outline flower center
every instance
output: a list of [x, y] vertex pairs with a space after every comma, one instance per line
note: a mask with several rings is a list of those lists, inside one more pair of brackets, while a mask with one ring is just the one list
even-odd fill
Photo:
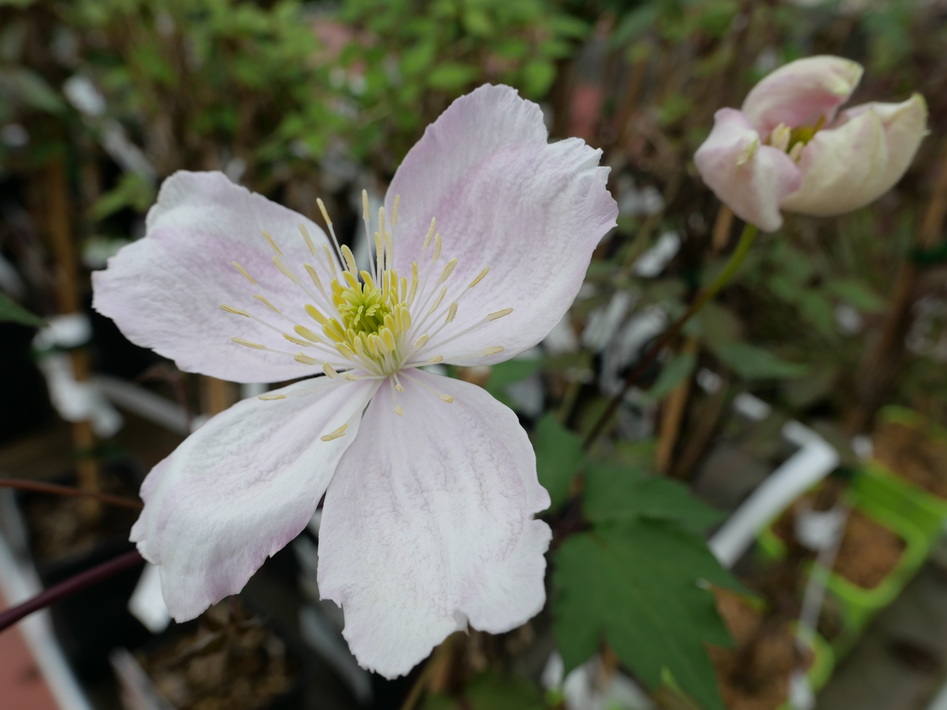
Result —
[[769, 137], [769, 144], [774, 147], [787, 153], [797, 163], [803, 150], [825, 123], [825, 118], [821, 117], [813, 124], [794, 127], [790, 127], [781, 123], [772, 130]]
[[[462, 326], [454, 324], [462, 301], [488, 275], [489, 267], [483, 267], [470, 281], [455, 274], [458, 258], [442, 259], [442, 240], [433, 218], [408, 277], [401, 276], [392, 268], [392, 231], [397, 223], [398, 199], [397, 195], [389, 222], [383, 208], [379, 209], [377, 232], [370, 229], [367, 193], [363, 192], [363, 221], [374, 242], [371, 270], [358, 270], [353, 253], [347, 245], [340, 245], [322, 200], [316, 200], [327, 226], [335, 254], [327, 242], [318, 247], [302, 224], [299, 229], [313, 263], [305, 260], [291, 264], [277, 242], [267, 231], [262, 236], [273, 251], [272, 264], [297, 287], [304, 299], [301, 310], [276, 303], [265, 293], [253, 293], [254, 310], [221, 304], [222, 311], [249, 320], [303, 350], [291, 351], [239, 336], [230, 339], [240, 346], [287, 356], [304, 365], [321, 367], [325, 376], [350, 380], [387, 379], [396, 397], [403, 389], [400, 378], [412, 379], [410, 369], [445, 361], [439, 348], [512, 312], [512, 307], [486, 313]], [[494, 356], [505, 348], [495, 345], [456, 355], [461, 358]], [[234, 267], [255, 289], [263, 288], [241, 264], [233, 262]], [[260, 399], [281, 399], [285, 395], [263, 394]], [[449, 395], [434, 392], [445, 403], [453, 400]], [[264, 317], [255, 312], [261, 304], [268, 310]], [[397, 403], [393, 411], [402, 415], [402, 407]], [[418, 386], [427, 389], [418, 379]]]
[[[331, 282], [331, 301], [338, 317], [325, 313], [312, 304], [306, 306], [307, 313], [322, 326], [323, 335], [346, 358], [367, 361], [379, 373], [392, 373], [402, 366], [401, 348], [403, 337], [411, 325], [411, 317], [405, 291], [407, 283], [392, 269], [383, 269], [380, 275], [381, 287], [377, 285], [372, 275], [366, 271], [355, 272], [354, 264]], [[297, 332], [305, 337], [304, 328], [296, 328]], [[348, 253], [344, 250], [346, 263], [350, 261]]]

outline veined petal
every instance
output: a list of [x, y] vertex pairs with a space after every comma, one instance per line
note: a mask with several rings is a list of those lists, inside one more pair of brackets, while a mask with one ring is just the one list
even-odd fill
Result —
[[841, 57], [826, 55], [821, 55], [796, 60], [778, 68], [766, 76], [754, 86], [743, 103], [742, 110], [756, 130], [763, 136], [768, 136], [771, 130], [781, 123], [793, 127], [813, 124], [821, 118], [830, 123], [838, 107], [848, 100], [861, 78], [864, 69], [857, 63]]
[[295, 537], [308, 523], [345, 450], [352, 444], [359, 427], [360, 416], [378, 383], [337, 381], [319, 378], [296, 383], [269, 394], [287, 398], [274, 400], [246, 399], [208, 421], [151, 471], [141, 488], [145, 506], [130, 535], [144, 558], [159, 567], [164, 598], [173, 617], [179, 621], [195, 618], [211, 604], [240, 591], [261, 564]]
[[782, 209], [816, 216], [827, 216], [852, 211], [876, 199], [883, 191], [889, 157], [882, 122], [877, 112], [869, 109], [836, 128], [819, 131], [803, 149], [798, 165], [803, 177], [801, 188], [782, 201]]
[[[147, 236], [124, 248], [109, 260], [107, 269], [93, 274], [95, 310], [113, 319], [129, 340], [174, 360], [180, 369], [234, 381], [272, 382], [297, 378], [315, 372], [288, 356], [240, 346], [231, 341], [232, 336], [281, 348], [288, 346], [281, 336], [249, 318], [224, 312], [219, 308], [223, 304], [257, 314], [284, 327], [278, 316], [253, 296], [259, 293], [300, 323], [309, 323], [303, 310], [307, 296], [272, 263], [275, 253], [262, 234], [268, 232], [284, 253], [286, 262], [298, 268], [303, 262], [310, 262], [327, 277], [324, 257], [312, 256], [299, 227], [304, 226], [318, 251], [327, 237], [312, 221], [232, 182], [224, 174], [178, 172], [163, 182], [156, 205], [147, 214]], [[255, 280], [253, 284], [232, 264], [236, 262]]]
[[702, 178], [715, 194], [741, 218], [765, 231], [774, 231], [783, 224], [779, 207], [782, 200], [800, 186], [801, 172], [787, 154], [773, 147], [761, 144], [760, 137], [742, 113], [728, 107], [716, 111], [714, 126], [708, 138], [695, 153], [695, 161]]
[[857, 106], [842, 112], [839, 116], [838, 122], [839, 126], [870, 110], [877, 114], [881, 122], [887, 148], [887, 163], [883, 178], [879, 187], [879, 196], [892, 187], [903, 175], [912, 161], [922, 140], [927, 134], [927, 124], [928, 112], [925, 100], [920, 94], [914, 94], [910, 99], [899, 103], [886, 103], [874, 102]]
[[[404, 416], [395, 415], [392, 391], [382, 388], [367, 409], [359, 436], [343, 458], [327, 492], [321, 525], [318, 578], [321, 595], [342, 605], [345, 617], [344, 637], [361, 665], [389, 677], [405, 674], [450, 633], [470, 626], [496, 634], [514, 628], [540, 611], [544, 602], [544, 557], [551, 535], [548, 525], [532, 517], [550, 504], [547, 492], [538, 484], [533, 450], [515, 415], [483, 390], [467, 383], [414, 371], [398, 398]], [[444, 402], [421, 385], [453, 397], [454, 402]]]
[[[400, 196], [399, 222], [394, 231], [394, 264], [399, 273], [411, 273], [411, 262], [417, 259], [422, 278], [428, 273], [432, 285], [448, 259], [457, 258], [445, 304], [462, 294], [455, 321], [443, 331], [441, 339], [452, 337], [489, 314], [512, 308], [512, 314], [451, 341], [448, 349], [436, 353], [457, 364], [488, 364], [506, 359], [538, 343], [556, 324], [572, 302], [583, 279], [595, 245], [616, 222], [617, 205], [606, 188], [608, 168], [598, 166], [601, 154], [576, 138], [549, 144], [541, 110], [506, 86], [486, 86], [456, 100], [430, 127], [408, 154], [393, 178], [385, 203], [390, 214], [396, 196]], [[436, 263], [419, 255], [433, 217], [443, 238], [443, 253]], [[467, 294], [467, 287], [486, 266], [490, 272]], [[501, 346], [503, 351], [484, 357], [480, 351], [488, 346]]]

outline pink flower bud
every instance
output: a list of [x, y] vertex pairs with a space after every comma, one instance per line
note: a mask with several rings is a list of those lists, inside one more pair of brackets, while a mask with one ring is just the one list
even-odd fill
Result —
[[871, 103], [854, 107], [835, 116], [839, 106], [849, 98], [861, 76], [862, 68], [856, 63], [840, 57], [818, 56], [794, 61], [770, 73], [750, 91], [740, 111], [725, 108], [716, 112], [714, 129], [695, 154], [695, 162], [705, 182], [738, 216], [766, 231], [778, 230], [782, 223], [781, 210], [826, 217], [851, 211], [870, 203], [893, 186], [905, 172], [926, 133], [927, 108], [923, 98], [917, 94], [899, 104]]

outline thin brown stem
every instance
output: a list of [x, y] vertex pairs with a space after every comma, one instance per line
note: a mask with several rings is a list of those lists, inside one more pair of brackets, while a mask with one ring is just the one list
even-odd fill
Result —
[[93, 499], [105, 504], [137, 510], [142, 510], [143, 504], [139, 501], [124, 497], [101, 493], [70, 486], [18, 479], [0, 478], [0, 488], [10, 488], [49, 494]]

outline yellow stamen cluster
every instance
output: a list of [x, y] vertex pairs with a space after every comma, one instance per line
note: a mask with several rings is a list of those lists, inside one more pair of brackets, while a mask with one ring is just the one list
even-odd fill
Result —
[[306, 312], [320, 324], [324, 335], [345, 359], [359, 358], [367, 364], [374, 364], [379, 372], [392, 372], [400, 366], [399, 350], [403, 336], [411, 327], [411, 318], [408, 306], [406, 280], [399, 277], [393, 269], [383, 270], [381, 288], [376, 284], [371, 274], [363, 270], [357, 276], [350, 270], [343, 271], [340, 278], [334, 279], [331, 285], [332, 302], [336, 309], [339, 318], [327, 316], [312, 305], [306, 305]]

